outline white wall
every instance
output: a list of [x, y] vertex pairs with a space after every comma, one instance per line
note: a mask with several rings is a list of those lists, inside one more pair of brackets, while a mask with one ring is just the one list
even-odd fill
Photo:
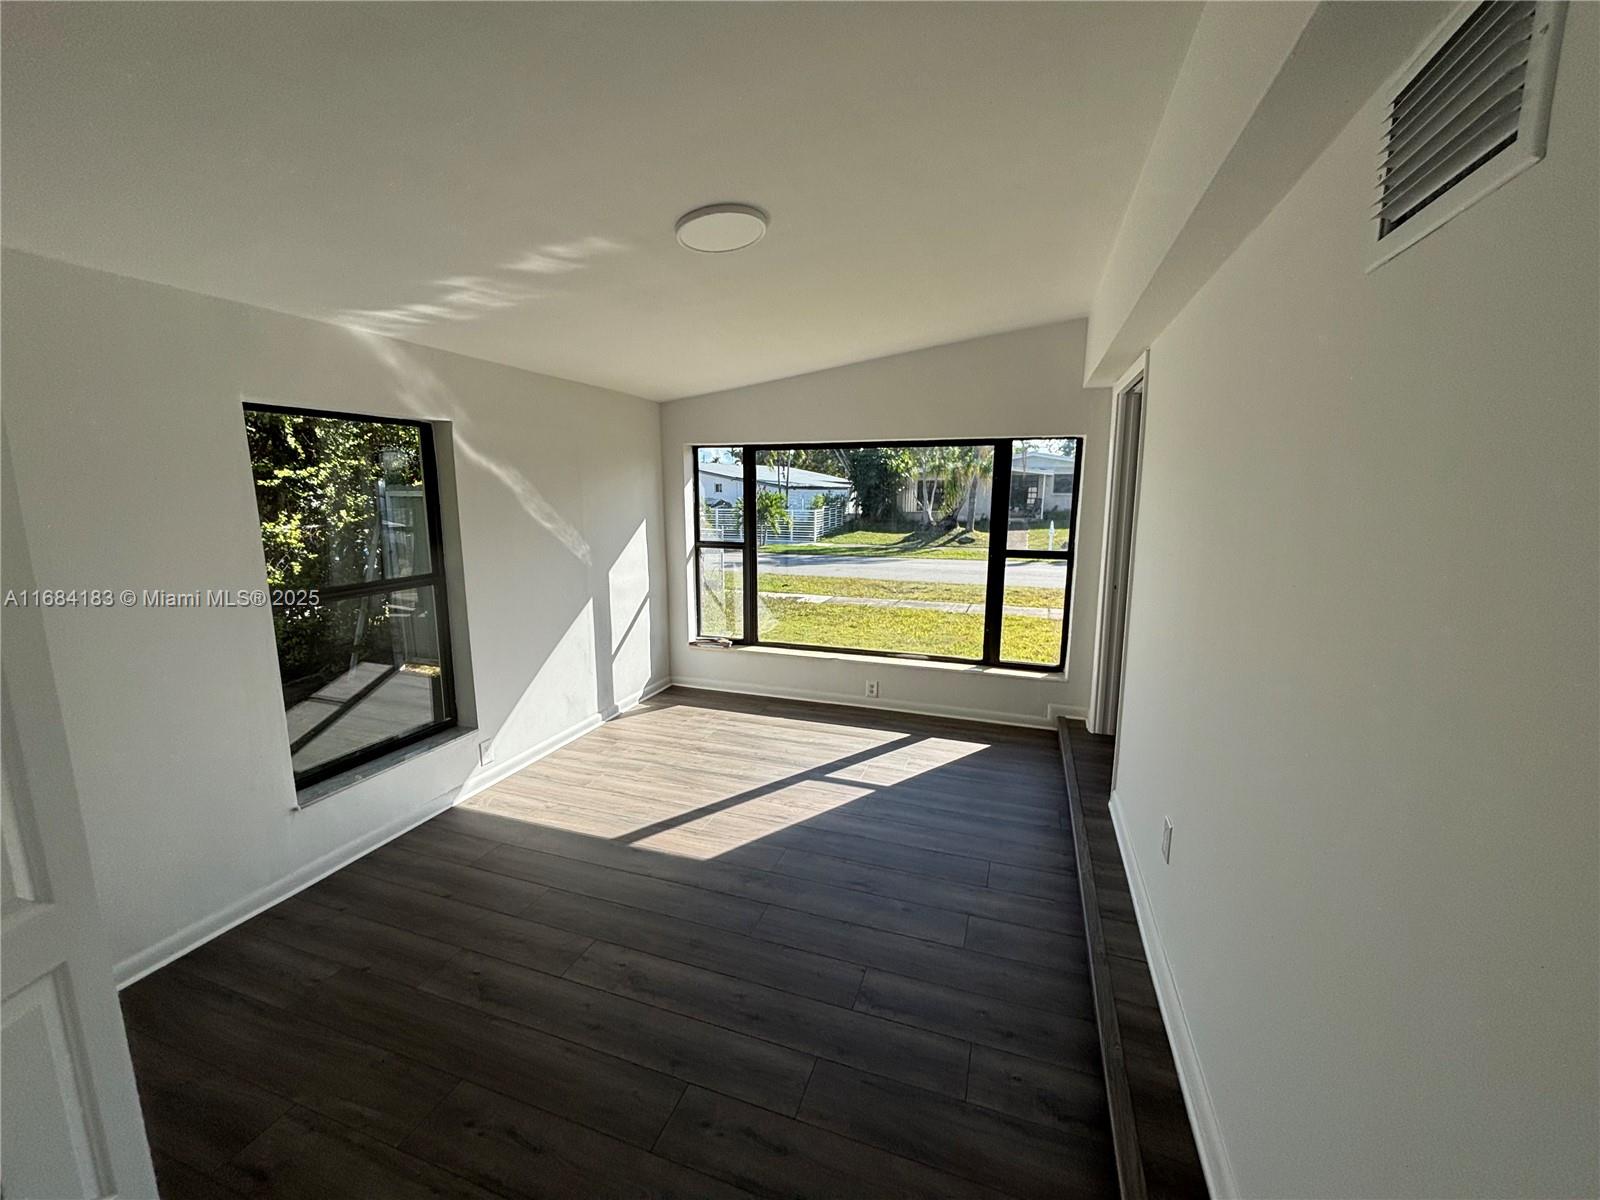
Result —
[[[1600, 392], [1596, 137], [1600, 8], [1571, 6], [1547, 159], [1374, 273], [1365, 275], [1378, 103], [1369, 104], [1153, 345], [1115, 807], [1181, 1007], [1180, 1053], [1192, 1050], [1221, 1140], [1211, 1151], [1245, 1197], [1592, 1196], [1597, 1193], [1597, 1031], [1600, 555]], [[1162, 815], [1176, 824], [1170, 867], [1158, 852]]]
[[[1087, 705], [1098, 582], [1110, 409], [1108, 391], [1082, 388], [1085, 321], [1072, 321], [971, 340], [714, 394], [669, 402], [663, 406], [662, 443], [673, 678], [682, 684], [863, 704], [866, 680], [880, 680], [882, 707], [1043, 725], [1053, 704], [1080, 714]], [[757, 648], [722, 650], [689, 646], [693, 632], [692, 537], [688, 499], [692, 494], [689, 446], [755, 442], [813, 442], [1009, 436], [1082, 436], [1085, 441], [1067, 671], [1048, 674]]]
[[265, 572], [240, 405], [248, 401], [446, 420], [440, 474], [453, 462], [460, 536], [447, 518], [447, 552], [458, 560], [466, 600], [456, 647], [461, 689], [481, 731], [297, 812], [270, 616], [266, 610], [59, 609], [46, 622], [95, 871], [123, 978], [148, 967], [435, 810], [490, 773], [477, 769], [477, 740], [494, 736], [497, 773], [666, 678], [665, 593], [661, 580], [659, 409], [651, 402], [184, 292], [9, 252], [4, 256], [4, 419], [40, 587], [262, 588]]
[[[1097, 289], [1087, 333], [1086, 359], [1091, 374], [1100, 366], [1147, 288], [1173, 250], [1185, 226], [1301, 36], [1317, 6], [1307, 0], [1264, 0], [1251, 4], [1204, 4], [1141, 172], [1127, 203]], [[1127, 364], [1119, 359], [1108, 365], [1113, 376]]]
[[1418, 42], [1456, 7], [1451, 2], [1353, 3], [1260, 0], [1250, 3], [1206, 3], [1098, 285], [1090, 316], [1086, 383], [1114, 382], [1278, 202], [1377, 87], [1405, 62]]

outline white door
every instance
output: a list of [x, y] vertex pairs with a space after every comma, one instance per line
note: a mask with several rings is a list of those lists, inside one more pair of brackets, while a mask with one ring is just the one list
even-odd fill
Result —
[[[3, 905], [0, 909], [0, 974], [3, 978], [3, 1012], [0, 1016], [0, 1191], [7, 1200], [65, 1200], [82, 1197], [156, 1197], [156, 1187], [94, 886], [40, 610], [13, 605], [3, 608], [0, 650], [0, 795], [3, 799]], [[0, 595], [35, 588], [6, 445], [3, 456], [3, 513], [0, 517]]]

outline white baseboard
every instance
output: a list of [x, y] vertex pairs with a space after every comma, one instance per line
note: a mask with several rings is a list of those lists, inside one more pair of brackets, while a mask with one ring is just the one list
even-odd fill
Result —
[[453, 795], [447, 792], [417, 811], [409, 813], [390, 824], [323, 855], [288, 875], [250, 894], [239, 901], [186, 927], [116, 965], [114, 974], [120, 990], [340, 869], [356, 859], [429, 819], [451, 806]]
[[114, 972], [119, 990], [321, 880], [458, 803], [504, 779], [670, 686], [670, 681], [661, 681], [614, 703], [602, 712], [592, 714], [560, 733], [519, 754], [431, 800], [421, 808], [317, 858], [310, 863], [118, 963]]
[[1049, 704], [1047, 708], [1048, 723], [1053, 727], [1058, 719], [1063, 717], [1069, 720], [1086, 721], [1087, 717], [1087, 707], [1080, 705]]
[[987, 710], [932, 704], [921, 704], [914, 701], [871, 701], [853, 693], [845, 694], [787, 687], [778, 687], [675, 676], [672, 685], [690, 689], [822, 703], [852, 707], [948, 718], [992, 724], [1033, 728], [1055, 728], [1055, 719], [1023, 714], [1002, 714]]
[[1163, 1019], [1173, 1051], [1175, 1063], [1209, 1190], [1214, 1200], [1235, 1200], [1240, 1193], [1204, 1077], [1184, 1008], [1144, 882], [1144, 876], [1123, 819], [1115, 791], [1109, 804], [1113, 825], [1129, 883], [1133, 903]]

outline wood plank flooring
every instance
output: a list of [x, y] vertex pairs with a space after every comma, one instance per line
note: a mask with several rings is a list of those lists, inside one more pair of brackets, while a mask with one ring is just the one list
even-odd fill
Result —
[[1105, 936], [1113, 994], [1147, 1191], [1152, 1200], [1202, 1200], [1209, 1195], [1134, 909], [1126, 871], [1109, 808], [1115, 738], [1089, 733], [1082, 722], [1066, 722], [1089, 842], [1089, 855]]
[[1061, 773], [1053, 733], [672, 689], [128, 988], [122, 999], [163, 1195], [173, 1198], [358, 1197], [1113, 1197], [1116, 1186]]

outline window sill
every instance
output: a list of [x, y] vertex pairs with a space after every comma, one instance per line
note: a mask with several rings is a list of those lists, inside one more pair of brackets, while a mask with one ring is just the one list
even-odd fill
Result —
[[350, 789], [388, 771], [441, 748], [468, 740], [477, 732], [476, 727], [454, 726], [314, 784], [296, 791], [293, 809], [298, 811]]
[[974, 673], [993, 677], [1061, 681], [1066, 678], [1066, 670], [1042, 670], [971, 663], [964, 663], [864, 653], [846, 653], [821, 649], [812, 650], [758, 645], [722, 645], [690, 641], [689, 649], [714, 653], [795, 658], [810, 661], [824, 660], [844, 664], [880, 664], [886, 667], [935, 670], [949, 672]]

